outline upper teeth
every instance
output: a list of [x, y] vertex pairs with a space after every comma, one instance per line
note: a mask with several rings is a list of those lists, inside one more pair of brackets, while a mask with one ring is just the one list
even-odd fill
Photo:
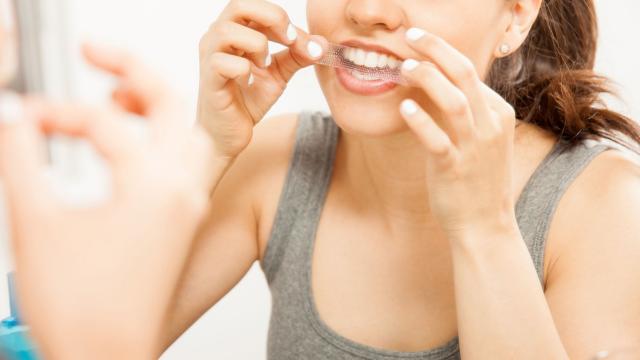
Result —
[[399, 68], [401, 64], [400, 60], [391, 55], [376, 53], [378, 52], [367, 51], [357, 48], [353, 48], [347, 47], [344, 52], [344, 57], [348, 60], [358, 65], [373, 68], [382, 68], [386, 66], [392, 69]]

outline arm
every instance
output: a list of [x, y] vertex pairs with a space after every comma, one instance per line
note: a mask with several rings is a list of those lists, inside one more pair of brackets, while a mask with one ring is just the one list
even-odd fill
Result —
[[250, 172], [251, 144], [246, 152], [240, 155], [218, 185], [212, 196], [208, 213], [204, 224], [197, 234], [188, 260], [175, 293], [173, 302], [167, 315], [160, 345], [159, 353], [163, 352], [190, 326], [239, 282], [258, 257], [256, 226], [257, 221], [252, 206], [251, 190], [254, 185], [256, 175]]
[[[547, 277], [546, 298], [540, 285], [529, 254], [514, 224], [465, 233], [452, 248], [455, 272], [455, 284], [459, 329], [464, 358], [573, 359], [588, 359], [601, 350], [611, 350], [640, 346], [640, 264], [637, 260], [640, 253], [640, 226], [637, 221], [640, 216], [640, 171], [636, 166], [613, 155], [605, 154], [595, 160], [564, 196], [558, 209], [554, 234], [562, 235], [560, 248]], [[483, 245], [483, 239], [492, 239], [490, 246]]]
[[296, 114], [287, 114], [267, 119], [256, 126], [254, 139], [244, 152], [243, 151], [226, 174], [213, 194], [209, 213], [205, 224], [197, 235], [191, 255], [181, 279], [170, 311], [167, 315], [160, 352], [164, 351], [192, 324], [231, 290], [246, 273], [254, 262], [260, 258], [264, 243], [260, 244], [258, 231], [264, 194], [281, 188], [286, 174], [295, 137]]

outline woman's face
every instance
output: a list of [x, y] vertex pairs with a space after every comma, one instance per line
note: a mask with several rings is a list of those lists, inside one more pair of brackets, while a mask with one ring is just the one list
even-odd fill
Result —
[[4, 87], [11, 78], [15, 70], [16, 65], [15, 42], [14, 22], [12, 17], [13, 11], [9, 0], [0, 0], [0, 88]]
[[[330, 42], [338, 44], [353, 40], [367, 45], [351, 46], [364, 48], [368, 45], [381, 46], [401, 60], [409, 58], [420, 60], [429, 60], [412, 49], [405, 40], [405, 31], [412, 27], [421, 28], [444, 39], [472, 61], [481, 77], [488, 71], [500, 42], [512, 20], [512, 2], [507, 0], [308, 0], [307, 15], [310, 33], [325, 36]], [[398, 110], [402, 100], [409, 97], [415, 99], [428, 111], [432, 107], [428, 98], [421, 89], [401, 86], [385, 91], [366, 95], [360, 90], [346, 87], [340, 79], [350, 80], [335, 69], [322, 66], [315, 66], [320, 84], [329, 104], [333, 117], [345, 132], [372, 136], [387, 135], [407, 130]]]

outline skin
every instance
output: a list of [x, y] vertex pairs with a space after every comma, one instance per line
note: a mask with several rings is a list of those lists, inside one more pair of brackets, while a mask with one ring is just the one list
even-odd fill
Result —
[[[151, 359], [157, 350], [163, 324], [195, 234], [206, 211], [207, 198], [227, 166], [216, 159], [212, 140], [200, 126], [188, 127], [187, 111], [156, 74], [128, 54], [115, 49], [87, 46], [83, 52], [90, 63], [117, 78], [118, 86], [113, 92], [114, 105], [102, 108], [77, 104], [52, 103], [42, 99], [24, 98], [4, 91], [0, 92], [0, 175], [3, 187], [3, 199], [9, 214], [11, 241], [22, 320], [29, 326], [29, 338], [34, 341], [40, 355], [50, 359]], [[45, 137], [53, 134], [72, 136], [89, 141], [103, 157], [112, 174], [112, 195], [106, 202], [84, 207], [72, 207], [55, 196], [46, 175]], [[148, 133], [143, 139], [127, 122], [126, 113], [132, 113], [149, 120]], [[0, 18], [0, 56], [13, 51], [11, 33], [6, 31], [6, 23]], [[13, 75], [9, 70], [0, 86]], [[0, 61], [0, 69], [8, 69], [5, 62]], [[157, 225], [171, 223], [170, 228]]]
[[[105, 209], [83, 215], [79, 230], [41, 233], [26, 220], [57, 224], [79, 220], [48, 201], [38, 202], [27, 194], [43, 194], [38, 157], [33, 151], [34, 127], [21, 122], [0, 127], [0, 166], [13, 199], [18, 263], [23, 265], [22, 291], [31, 290], [60, 308], [32, 318], [43, 342], [50, 338], [47, 324], [69, 324], [71, 330], [84, 328], [66, 318], [57, 322], [50, 317], [72, 312], [80, 313], [61, 293], [33, 286], [49, 276], [70, 279], [63, 288], [79, 287], [80, 304], [101, 304], [94, 294], [117, 293], [131, 297], [120, 317], [108, 312], [92, 324], [116, 320], [119, 332], [122, 318], [141, 320], [122, 338], [112, 337], [116, 331], [87, 335], [86, 354], [102, 354], [107, 358], [150, 358], [149, 352], [159, 352], [235, 285], [253, 262], [262, 258], [293, 145], [296, 115], [284, 115], [258, 124], [296, 70], [312, 63], [304, 51], [310, 38], [322, 45], [325, 37], [336, 42], [357, 34], [383, 44], [403, 44], [405, 56], [428, 61], [409, 73], [414, 89], [387, 94], [374, 105], [389, 116], [377, 119], [378, 110], [361, 117], [350, 112], [369, 99], [343, 97], [329, 73], [318, 68], [319, 79], [344, 135], [339, 145], [334, 176], [319, 228], [313, 266], [313, 288], [322, 318], [335, 330], [354, 340], [380, 348], [413, 351], [440, 345], [458, 333], [464, 358], [585, 358], [600, 349], [628, 345], [640, 336], [637, 304], [640, 297], [637, 232], [633, 221], [640, 214], [637, 166], [618, 153], [608, 152], [595, 159], [565, 194], [554, 217], [545, 262], [545, 293], [540, 288], [528, 255], [513, 221], [513, 201], [554, 141], [552, 136], [526, 124], [514, 130], [516, 121], [507, 105], [480, 84], [485, 64], [504, 40], [517, 48], [537, 14], [538, 1], [509, 2], [488, 1], [464, 15], [474, 19], [480, 8], [492, 21], [460, 21], [478, 28], [458, 27], [453, 34], [435, 20], [460, 16], [459, 10], [474, 4], [463, 0], [446, 5], [417, 2], [398, 3], [359, 0], [329, 2], [344, 15], [343, 23], [321, 29], [322, 19], [309, 18], [314, 38], [299, 30], [296, 42], [284, 40], [288, 21], [285, 11], [264, 1], [233, 1], [203, 38], [201, 49], [202, 77], [198, 120], [210, 131], [211, 147], [199, 157], [190, 143], [205, 143], [175, 130], [167, 116], [180, 114], [164, 107], [170, 97], [159, 97], [155, 77], [129, 59], [106, 51], [89, 59], [123, 80], [113, 97], [125, 109], [148, 116], [156, 124], [152, 143], [127, 141], [126, 131], [99, 116], [112, 112], [62, 107], [49, 108], [39, 118], [45, 132], [52, 129], [89, 138], [112, 162], [120, 189], [146, 189], [149, 202], [123, 195]], [[81, 275], [65, 262], [85, 246], [99, 246], [99, 252], [85, 248], [83, 254], [109, 265], [120, 243], [134, 254], [155, 254], [133, 271], [103, 271], [100, 282], [72, 281]], [[206, 223], [200, 226], [189, 262], [176, 291], [166, 274], [178, 275], [189, 244], [184, 237], [194, 231], [199, 205], [174, 208], [186, 199], [203, 199], [211, 183], [213, 191]], [[247, 25], [289, 45], [264, 69], [266, 37], [231, 26], [229, 22]], [[166, 167], [194, 171], [196, 176], [163, 183], [157, 171]], [[423, 27], [431, 32], [417, 42], [402, 42], [409, 26]], [[417, 113], [401, 115], [397, 107], [406, 97], [418, 101]], [[129, 210], [139, 214], [154, 210], [146, 220], [120, 226]], [[168, 233], [153, 225], [167, 218], [185, 226]], [[425, 13], [434, 14], [433, 22], [401, 16], [422, 7]], [[88, 245], [84, 240], [108, 233], [104, 230], [122, 229], [122, 233]], [[52, 353], [68, 359], [71, 345], [58, 348], [51, 339]], [[471, 34], [481, 34], [475, 42], [455, 41]], [[162, 240], [164, 252], [147, 251]], [[186, 161], [181, 156], [215, 166], [208, 172], [202, 163]], [[149, 284], [153, 274], [160, 274], [165, 281]], [[87, 271], [114, 268], [88, 265]], [[370, 330], [381, 326], [389, 330], [382, 334]], [[159, 187], [144, 187], [150, 177]], [[18, 147], [22, 157], [7, 156]], [[62, 251], [58, 257], [44, 256], [54, 250]], [[158, 330], [165, 345], [155, 343]], [[247, 87], [250, 70], [256, 81]], [[371, 124], [358, 124], [357, 119], [371, 119]], [[439, 102], [434, 89], [446, 94]], [[321, 2], [309, 1], [310, 10]], [[43, 244], [42, 238], [60, 239]], [[171, 308], [166, 299], [175, 294]], [[131, 334], [152, 334], [132, 339]], [[137, 204], [154, 204], [139, 210]], [[336, 299], [335, 292], [349, 294]], [[168, 313], [164, 327], [159, 322]]]
[[[335, 331], [355, 341], [386, 350], [417, 351], [439, 346], [459, 334], [464, 358], [587, 358], [602, 349], [630, 346], [640, 337], [640, 266], [636, 261], [640, 248], [637, 238], [640, 228], [632, 219], [640, 214], [640, 180], [637, 164], [618, 151], [608, 151], [596, 157], [571, 185], [556, 210], [549, 233], [544, 266], [545, 286], [542, 290], [516, 224], [513, 205], [530, 176], [557, 140], [553, 135], [525, 123], [518, 127], [508, 104], [481, 85], [483, 76], [505, 42], [515, 50], [525, 39], [537, 15], [541, 1], [453, 1], [309, 0], [308, 20], [313, 39], [299, 29], [296, 42], [284, 41], [288, 20], [283, 9], [262, 1], [231, 1], [201, 41], [200, 122], [217, 132], [221, 151], [232, 164], [212, 196], [209, 219], [198, 236], [165, 332], [167, 346], [236, 284], [254, 262], [263, 258], [293, 146], [297, 115], [287, 114], [261, 122], [262, 117], [284, 89], [283, 83], [299, 68], [310, 65], [303, 46], [311, 39], [323, 44], [321, 36], [335, 43], [352, 37], [387, 46], [404, 57], [420, 60], [420, 66], [411, 73], [404, 71], [414, 85], [371, 98], [351, 94], [340, 87], [331, 69], [317, 66], [316, 72], [336, 122], [342, 129], [332, 181], [319, 226], [313, 260], [313, 290], [321, 317]], [[289, 45], [265, 68], [266, 38]], [[411, 26], [427, 30], [427, 35], [416, 43], [405, 39], [405, 33]], [[398, 107], [408, 97], [419, 105], [416, 115], [403, 115]], [[231, 22], [262, 32], [268, 36], [240, 29]], [[246, 86], [250, 72], [256, 77], [253, 86]]]

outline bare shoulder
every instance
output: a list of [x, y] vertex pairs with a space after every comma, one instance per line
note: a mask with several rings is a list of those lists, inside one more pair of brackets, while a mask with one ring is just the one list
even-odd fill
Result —
[[582, 358], [604, 349], [621, 349], [637, 346], [637, 340], [640, 336], [640, 263], [637, 259], [640, 255], [640, 168], [634, 157], [614, 148], [597, 155], [574, 181], [562, 198], [553, 221], [546, 256], [551, 258], [545, 285], [545, 295], [556, 326], [568, 353]]
[[298, 113], [287, 113], [267, 118], [256, 125], [251, 143], [239, 156], [234, 163], [228, 174], [229, 178], [225, 179], [229, 186], [236, 188], [238, 193], [243, 193], [246, 197], [243, 202], [250, 202], [255, 221], [254, 225], [258, 242], [260, 260], [266, 246], [267, 236], [274, 218], [281, 189], [284, 183], [294, 145], [298, 119]]
[[640, 184], [640, 162], [637, 155], [616, 149], [609, 149], [596, 156], [569, 187], [559, 203], [550, 231], [547, 253], [549, 257], [549, 282], [553, 279], [555, 270], [556, 275], [560, 273], [560, 269], [572, 266], [572, 263], [589, 262], [593, 265], [599, 263], [603, 266], [607, 264], [622, 264], [627, 256], [629, 261], [640, 255]]

